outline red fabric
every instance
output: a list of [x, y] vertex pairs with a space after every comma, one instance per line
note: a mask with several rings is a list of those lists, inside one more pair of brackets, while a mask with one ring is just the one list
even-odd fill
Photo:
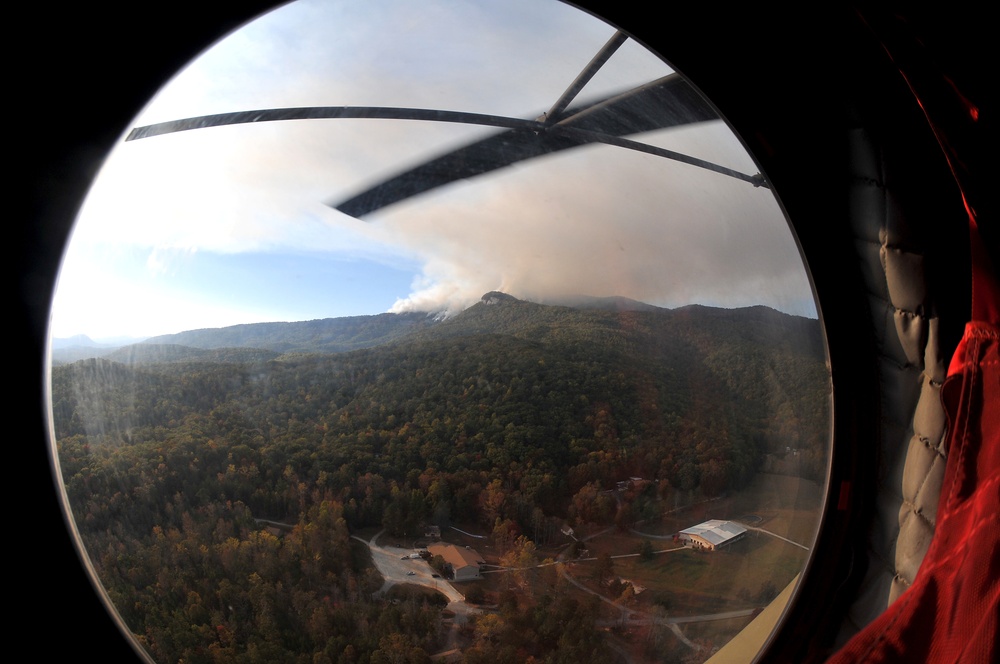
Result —
[[[1000, 265], [994, 265], [995, 246], [991, 254], [980, 234], [977, 216], [966, 197], [970, 186], [981, 186], [987, 196], [993, 195], [978, 172], [970, 173], [951, 157], [957, 153], [977, 155], [983, 146], [978, 140], [966, 139], [966, 130], [978, 138], [978, 110], [963, 121], [954, 120], [949, 109], [964, 107], [955, 103], [957, 88], [940, 85], [947, 77], [926, 79], [917, 87], [900, 68], [936, 136], [961, 192], [969, 223], [971, 258], [972, 316], [949, 367], [948, 377], [942, 389], [942, 402], [948, 418], [948, 457], [941, 491], [934, 537], [912, 586], [880, 616], [828, 660], [828, 664], [847, 664], [857, 662], [914, 662], [976, 664], [1000, 664], [1000, 464]], [[941, 118], [953, 118], [944, 126]], [[944, 105], [929, 104], [944, 99]]]
[[949, 420], [949, 453], [940, 501], [935, 535], [913, 585], [877, 619], [827, 661], [831, 664], [859, 662], [928, 662], [986, 664], [1000, 662], [997, 640], [1000, 633], [1000, 436], [1000, 327], [984, 322], [970, 322], [952, 363], [952, 372], [942, 389], [942, 397]]
[[952, 358], [941, 396], [948, 423], [947, 463], [940, 496], [934, 537], [912, 586], [880, 616], [828, 660], [828, 664], [895, 663], [1000, 664], [1000, 446], [1000, 276], [980, 235], [975, 213], [967, 206], [971, 254], [972, 320]]

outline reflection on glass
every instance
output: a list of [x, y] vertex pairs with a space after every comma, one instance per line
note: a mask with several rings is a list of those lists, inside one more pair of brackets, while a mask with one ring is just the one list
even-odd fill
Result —
[[[51, 393], [57, 464], [82, 545], [126, 629], [156, 661], [417, 662], [447, 651], [458, 661], [704, 661], [745, 627], [804, 569], [819, 520], [829, 456], [830, 383], [822, 334], [805, 269], [774, 196], [729, 128], [661, 61], [595, 18], [561, 4], [295, 2], [262, 18], [215, 46], [168, 85], [135, 122], [145, 133], [115, 149], [89, 196], [65, 258], [53, 311]], [[162, 123], [213, 114], [232, 114], [184, 125]]]

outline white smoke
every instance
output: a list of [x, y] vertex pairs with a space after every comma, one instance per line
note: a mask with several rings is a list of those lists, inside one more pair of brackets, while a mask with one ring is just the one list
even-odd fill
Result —
[[[382, 229], [382, 239], [417, 257], [423, 268], [409, 295], [395, 302], [391, 311], [460, 311], [493, 289], [537, 302], [557, 302], [581, 296], [623, 296], [662, 306], [674, 307], [694, 302], [722, 306], [766, 305], [804, 315], [815, 315], [811, 290], [796, 245], [771, 191], [666, 159], [599, 145], [547, 157], [386, 209], [372, 223]], [[753, 173], [753, 164], [721, 123], [665, 133], [657, 140]]]

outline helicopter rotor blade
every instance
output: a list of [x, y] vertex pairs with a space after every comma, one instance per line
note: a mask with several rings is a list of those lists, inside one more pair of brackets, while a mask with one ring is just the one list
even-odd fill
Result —
[[760, 185], [762, 181], [759, 177], [736, 172], [714, 164], [622, 138], [624, 136], [718, 119], [716, 111], [680, 76], [673, 74], [615, 96], [566, 112], [556, 123], [532, 127], [512, 128], [447, 153], [381, 182], [346, 200], [331, 204], [333, 208], [352, 216], [361, 217], [392, 204], [456, 181], [487, 173], [528, 159], [591, 143], [607, 143], [681, 161]]
[[759, 175], [749, 175], [702, 160], [622, 137], [644, 132], [718, 119], [716, 111], [680, 76], [672, 74], [614, 96], [577, 108], [559, 111], [559, 118], [544, 115], [537, 120], [445, 110], [385, 107], [306, 107], [253, 110], [202, 116], [137, 127], [125, 139], [130, 141], [195, 129], [262, 122], [315, 119], [385, 119], [445, 122], [497, 127], [505, 130], [435, 158], [377, 184], [342, 202], [331, 204], [335, 209], [355, 217], [361, 217], [392, 204], [459, 180], [470, 178], [539, 156], [593, 143], [602, 143], [664, 157], [746, 181], [758, 186], [765, 184]]

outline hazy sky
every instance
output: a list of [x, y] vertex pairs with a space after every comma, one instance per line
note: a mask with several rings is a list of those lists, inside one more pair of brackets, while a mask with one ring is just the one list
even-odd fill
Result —
[[[542, 302], [577, 295], [623, 295], [670, 308], [694, 302], [720, 306], [764, 304], [795, 314], [816, 316], [813, 299], [797, 248], [771, 192], [717, 174], [621, 148], [594, 145], [538, 159], [440, 189], [357, 220], [329, 207], [387, 176], [497, 130], [488, 127], [387, 120], [308, 120], [210, 128], [122, 143], [110, 155], [83, 208], [64, 261], [53, 309], [52, 335], [144, 336], [257, 321], [296, 320], [407, 310], [458, 312], [491, 289]], [[384, 106], [436, 108], [533, 118], [548, 108], [615, 31], [610, 26], [559, 2], [514, 1], [302, 0], [265, 16], [214, 46], [173, 80], [136, 120], [136, 125], [220, 112], [295, 106]], [[758, 170], [723, 123], [719, 121], [632, 137], [753, 174]], [[595, 98], [670, 74], [668, 66], [630, 40], [589, 84], [580, 98]]]

